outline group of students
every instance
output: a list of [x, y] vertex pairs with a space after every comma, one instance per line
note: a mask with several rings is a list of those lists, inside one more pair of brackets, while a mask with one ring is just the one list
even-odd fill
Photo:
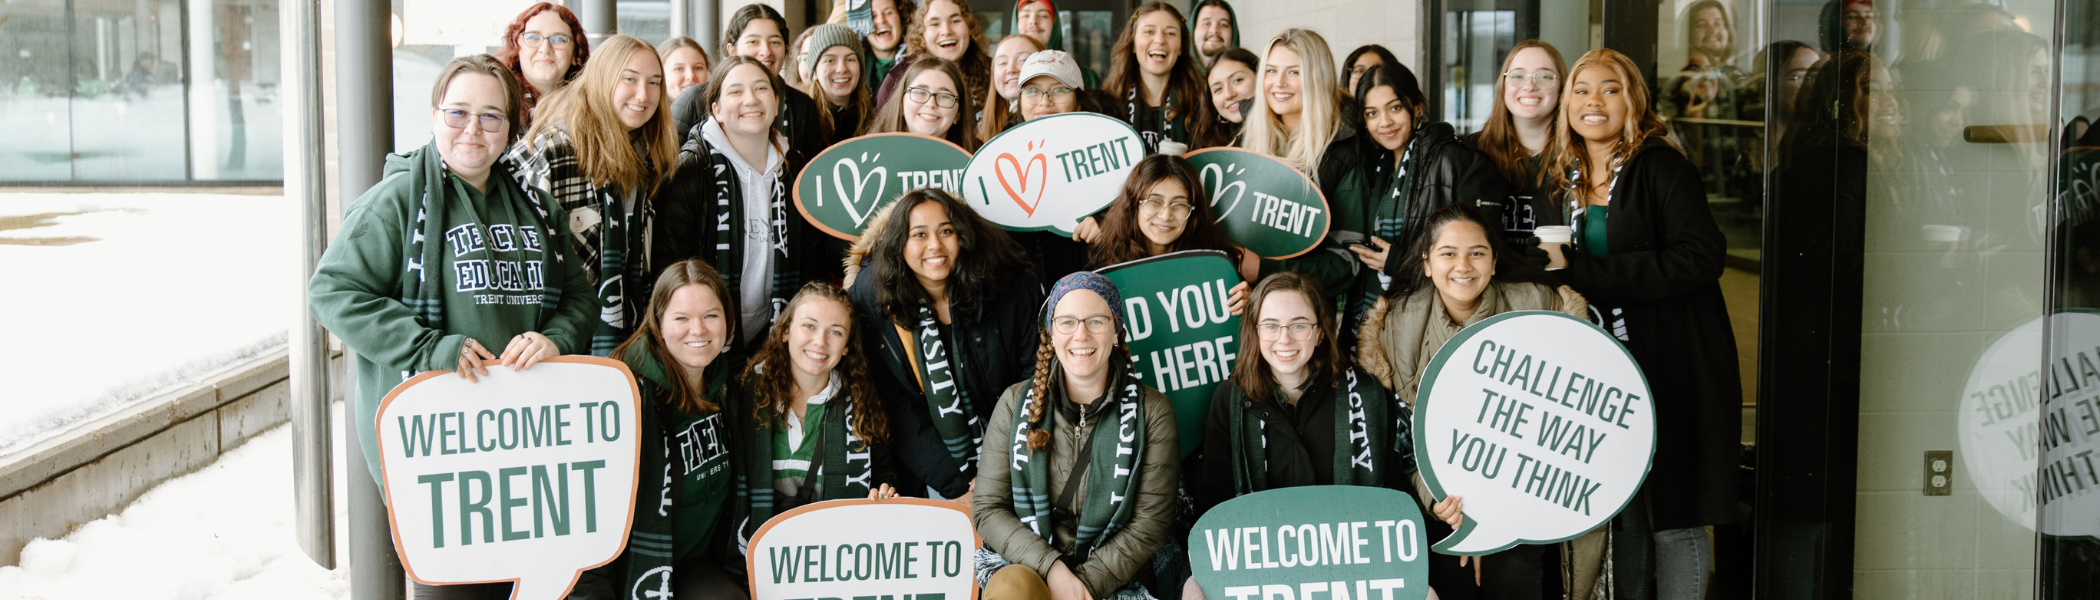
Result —
[[[716, 60], [687, 40], [650, 46], [617, 34], [592, 47], [567, 9], [541, 2], [510, 25], [502, 52], [452, 60], [433, 86], [430, 145], [388, 159], [385, 178], [356, 201], [310, 282], [312, 312], [357, 354], [356, 423], [376, 479], [374, 418], [385, 392], [421, 370], [451, 370], [471, 381], [495, 364], [521, 370], [563, 353], [607, 356], [629, 364], [643, 393], [643, 471], [678, 474], [636, 492], [670, 507], [637, 511], [627, 553], [581, 578], [573, 597], [615, 598], [669, 566], [678, 598], [742, 598], [742, 548], [771, 516], [815, 501], [906, 496], [951, 500], [969, 507], [984, 547], [974, 561], [984, 598], [1198, 598], [1181, 542], [1198, 514], [1237, 495], [1303, 485], [1379, 485], [1419, 493], [1435, 540], [1463, 522], [1461, 497], [1429, 498], [1414, 476], [1409, 410], [1429, 356], [1464, 326], [1508, 310], [1556, 310], [1593, 320], [1618, 337], [1645, 369], [1657, 405], [1658, 455], [1639, 500], [1594, 534], [1559, 546], [1522, 546], [1476, 561], [1432, 555], [1430, 583], [1442, 598], [1538, 598], [1549, 585], [1577, 596], [1699, 598], [1711, 552], [1703, 527], [1732, 522], [1740, 391], [1733, 340], [1718, 285], [1724, 248], [1693, 167], [1667, 136], [1635, 64], [1611, 49], [1587, 52], [1569, 69], [1553, 46], [1529, 40], [1511, 50], [1487, 128], [1466, 137], [1429, 118], [1416, 77], [1381, 47], [1369, 46], [1337, 65], [1319, 33], [1289, 28], [1254, 50], [1240, 48], [1231, 7], [1221, 0], [1198, 1], [1193, 25], [1162, 1], [1139, 6], [1117, 40], [1114, 66], [1100, 87], [1065, 52], [1049, 0], [1017, 3], [1014, 34], [988, 49], [975, 13], [959, 0], [873, 0], [873, 27], [865, 37], [838, 23], [810, 27], [788, 53], [787, 22], [763, 4], [737, 10]], [[1124, 118], [1145, 135], [1148, 149], [1109, 208], [1082, 223], [1072, 241], [1004, 231], [941, 188], [912, 189], [876, 214], [853, 244], [820, 235], [791, 207], [786, 185], [810, 155], [857, 134], [903, 131], [945, 138], [967, 149], [1019, 121], [1080, 109]], [[1212, 402], [1198, 451], [1182, 456], [1171, 404], [1132, 373], [1122, 294], [1094, 268], [1185, 250], [1224, 250], [1247, 282], [1229, 291], [1243, 356]], [[1276, 156], [1311, 176], [1330, 203], [1333, 224], [1320, 249], [1294, 259], [1269, 260], [1239, 247], [1218, 224], [1199, 174], [1180, 152], [1229, 144]], [[417, 586], [417, 598], [498, 598], [508, 585]], [[1573, 244], [1540, 244], [1531, 231], [1547, 224], [1575, 227]]]

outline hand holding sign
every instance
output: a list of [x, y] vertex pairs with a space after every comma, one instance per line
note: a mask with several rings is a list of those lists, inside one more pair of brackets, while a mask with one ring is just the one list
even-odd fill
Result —
[[960, 193], [962, 171], [971, 162], [969, 153], [947, 140], [909, 133], [884, 133], [857, 137], [832, 146], [815, 156], [797, 177], [792, 190], [796, 207], [813, 226], [835, 237], [856, 241], [877, 209], [914, 188], [933, 187]]
[[1190, 567], [1206, 598], [1240, 600], [1309, 600], [1319, 593], [1324, 598], [1403, 600], [1426, 598], [1429, 588], [1422, 516], [1414, 501], [1404, 493], [1384, 488], [1352, 486], [1305, 486], [1248, 494], [1217, 505], [1199, 519], [1188, 539]]
[[394, 544], [411, 578], [429, 585], [514, 581], [513, 600], [549, 600], [565, 596], [579, 573], [614, 560], [625, 546], [631, 522], [639, 445], [639, 394], [629, 370], [616, 360], [586, 357], [556, 357], [524, 373], [493, 365], [477, 384], [439, 370], [420, 374], [392, 390], [378, 411], [378, 442]]
[[876, 597], [965, 600], [975, 597], [974, 556], [978, 544], [967, 508], [952, 502], [907, 498], [877, 500], [839, 500], [805, 505], [778, 515], [759, 528], [750, 541], [746, 557], [750, 588], [756, 600]]
[[1111, 204], [1135, 163], [1146, 154], [1140, 135], [1124, 121], [1093, 113], [1066, 113], [1034, 119], [1016, 126], [987, 142], [973, 157], [963, 175], [963, 193], [970, 206], [987, 219], [1007, 229], [1017, 231], [1047, 230], [1069, 237], [1080, 220]]
[[1204, 422], [1216, 387], [1231, 374], [1239, 346], [1240, 317], [1229, 314], [1233, 288], [1241, 282], [1225, 252], [1198, 250], [1178, 252], [1106, 267], [1096, 271], [1112, 281], [1124, 297], [1136, 379], [1167, 395], [1174, 407], [1182, 454], [1186, 455], [1200, 446], [1204, 431]]
[[1429, 364], [1419, 388], [1414, 416], [1415, 444], [1421, 475], [1436, 498], [1463, 495], [1465, 522], [1452, 536], [1435, 544], [1436, 552], [1480, 556], [1523, 543], [1550, 543], [1576, 538], [1610, 519], [1629, 501], [1647, 474], [1654, 452], [1654, 409], [1643, 373], [1617, 340], [1587, 322], [1556, 312], [1522, 311], [1495, 315], [1465, 329], [1439, 349]]
[[1219, 223], [1238, 243], [1264, 257], [1274, 259], [1292, 258], [1313, 250], [1326, 238], [1330, 225], [1329, 204], [1318, 187], [1301, 172], [1272, 156], [1237, 148], [1210, 148], [1189, 154], [1185, 157], [1199, 169], [1203, 186], [1209, 193], [1213, 213]]

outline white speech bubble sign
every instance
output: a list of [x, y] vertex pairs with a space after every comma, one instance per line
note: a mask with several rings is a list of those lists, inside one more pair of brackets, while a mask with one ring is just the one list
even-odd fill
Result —
[[566, 596], [581, 572], [610, 562], [624, 550], [632, 520], [640, 438], [638, 389], [626, 365], [606, 358], [567, 356], [542, 361], [523, 373], [492, 365], [476, 384], [446, 371], [425, 371], [390, 391], [378, 413], [378, 442], [393, 538], [404, 567], [415, 581], [429, 585], [514, 582], [512, 600], [553, 600]]
[[877, 499], [840, 500], [808, 504], [777, 515], [755, 532], [747, 550], [747, 565], [750, 587], [756, 600], [869, 597], [874, 596], [928, 600], [975, 600], [974, 555], [979, 544], [967, 509], [953, 502], [911, 498]]
[[[1963, 465], [1986, 501], [2007, 519], [2050, 536], [2100, 538], [2100, 453], [2100, 315], [2089, 311], [2064, 311], [2048, 318], [2050, 335], [2044, 340], [2044, 319], [2037, 318], [2007, 332], [1986, 349], [1969, 374], [1960, 403], [1958, 439]], [[1938, 475], [1952, 481], [1955, 473], [1934, 474], [1928, 463], [1926, 479]]]
[[1414, 423], [1417, 462], [1434, 497], [1464, 496], [1464, 521], [1455, 533], [1432, 546], [1436, 552], [1455, 555], [1484, 555], [1522, 544], [1554, 543], [1579, 537], [1615, 516], [1635, 494], [1648, 472], [1655, 450], [1654, 407], [1643, 372], [1616, 339], [1588, 322], [1554, 311], [1517, 311], [1496, 315], [1466, 328], [1441, 347], [1428, 366], [1418, 392]]
[[1126, 122], [1095, 113], [1075, 112], [1042, 117], [1019, 124], [988, 141], [975, 153], [963, 173], [962, 186], [966, 202], [982, 216], [1005, 229], [1017, 231], [1049, 231], [1069, 237], [1080, 220], [1112, 204], [1136, 162], [1147, 155], [1141, 135]]

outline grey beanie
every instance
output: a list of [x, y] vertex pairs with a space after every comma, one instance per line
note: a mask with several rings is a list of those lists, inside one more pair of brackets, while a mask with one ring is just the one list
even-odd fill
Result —
[[863, 52], [860, 38], [849, 26], [838, 24], [822, 24], [810, 30], [808, 39], [809, 51], [802, 56], [803, 66], [813, 72], [817, 61], [822, 54], [830, 48], [836, 46], [846, 46], [854, 51], [858, 60], [864, 64], [867, 60]]

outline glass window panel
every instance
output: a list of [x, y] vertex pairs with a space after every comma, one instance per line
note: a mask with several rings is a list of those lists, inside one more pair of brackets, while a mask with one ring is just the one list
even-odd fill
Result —
[[[72, 161], [75, 177], [82, 180], [139, 180], [166, 181], [187, 179], [187, 151], [180, 46], [180, 2], [173, 0], [81, 0], [73, 3], [72, 55], [74, 90], [71, 106]], [[272, 124], [267, 135], [274, 140], [277, 127]]]
[[72, 121], [69, 102], [70, 77], [65, 6], [64, 0], [21, 0], [8, 5], [6, 33], [0, 39], [0, 91], [0, 138], [9, 142], [0, 146], [0, 180], [33, 181], [59, 181], [72, 179], [71, 152]]
[[196, 76], [191, 88], [191, 143], [193, 177], [202, 180], [267, 180], [282, 179], [281, 112], [278, 100], [278, 4], [261, 0], [192, 0], [191, 7], [191, 66]]
[[643, 1], [622, 1], [617, 3], [616, 11], [620, 33], [641, 39], [653, 46], [662, 42], [670, 37], [670, 0], [645, 0]]

